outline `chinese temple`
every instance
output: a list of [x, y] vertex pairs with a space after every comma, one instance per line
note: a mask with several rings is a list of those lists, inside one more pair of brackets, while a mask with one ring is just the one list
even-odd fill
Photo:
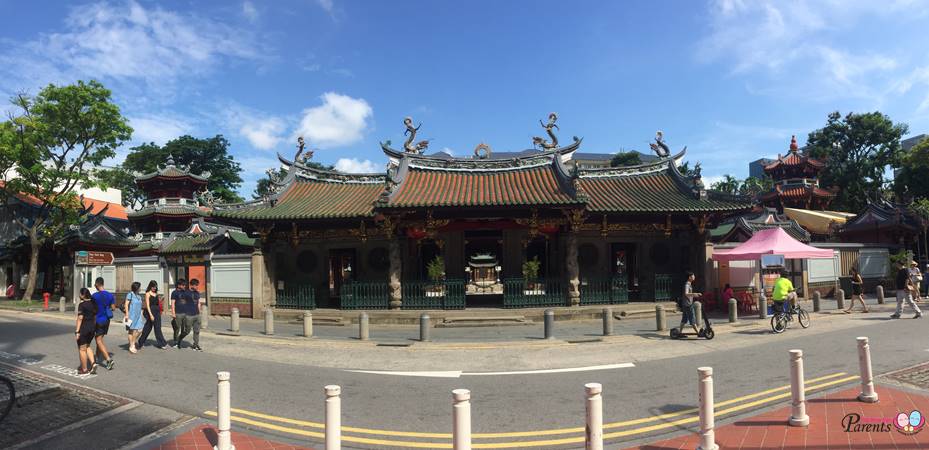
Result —
[[[671, 155], [660, 134], [653, 145], [659, 158], [641, 165], [613, 168], [573, 168], [572, 157], [583, 143], [579, 137], [562, 146], [555, 134], [557, 115], [551, 113], [548, 123], [541, 123], [549, 138], [532, 138], [536, 148], [517, 152], [496, 152], [485, 142], [476, 146], [472, 157], [453, 157], [444, 153], [424, 154], [428, 141], [414, 142], [419, 129], [409, 117], [404, 121], [407, 139], [399, 150], [388, 141], [380, 144], [387, 160], [387, 173], [351, 174], [319, 169], [305, 163], [313, 154], [305, 151], [301, 138], [295, 158], [278, 157], [287, 174], [271, 180], [272, 194], [244, 204], [215, 206], [211, 220], [236, 225], [259, 236], [264, 265], [255, 272], [256, 297], [265, 304], [292, 302], [295, 296], [311, 296], [314, 305], [344, 309], [457, 308], [476, 306], [517, 307], [592, 304], [671, 298], [672, 285], [682, 284], [686, 269], [702, 274], [709, 262], [707, 229], [729, 215], [750, 209], [749, 200], [705, 189], [699, 176], [683, 176], [678, 169], [687, 149]], [[438, 257], [444, 264], [443, 280], [427, 280], [427, 265]], [[528, 264], [537, 279], [524, 279]]]
[[209, 211], [201, 208], [195, 196], [207, 187], [209, 173], [193, 174], [185, 167], [176, 165], [173, 157], [169, 156], [165, 164], [152, 173], [139, 175], [135, 180], [138, 187], [145, 192], [146, 197], [141, 208], [128, 214], [134, 230], [144, 234], [159, 232], [171, 232], [186, 231], [194, 218], [207, 216]]
[[818, 179], [819, 173], [825, 166], [822, 161], [810, 157], [802, 153], [799, 148], [795, 136], [792, 136], [789, 151], [786, 156], [778, 155], [777, 159], [764, 167], [764, 172], [773, 179], [774, 183], [772, 190], [759, 196], [759, 200], [764, 206], [776, 208], [781, 212], [785, 207], [802, 209], [825, 210], [836, 194], [820, 187]]
[[919, 250], [917, 243], [921, 234], [927, 225], [924, 220], [910, 210], [904, 205], [896, 204], [883, 200], [869, 202], [865, 210], [849, 220], [840, 230], [841, 239], [846, 242], [864, 242], [884, 244], [906, 248], [915, 248]]

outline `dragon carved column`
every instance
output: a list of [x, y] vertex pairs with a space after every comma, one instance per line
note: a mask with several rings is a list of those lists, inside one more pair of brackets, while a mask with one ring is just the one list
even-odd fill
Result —
[[396, 225], [391, 217], [388, 216], [383, 220], [382, 227], [388, 240], [388, 257], [389, 265], [388, 274], [389, 296], [389, 305], [390, 309], [400, 309], [402, 304], [402, 287], [401, 283], [402, 265], [399, 239], [396, 235]]

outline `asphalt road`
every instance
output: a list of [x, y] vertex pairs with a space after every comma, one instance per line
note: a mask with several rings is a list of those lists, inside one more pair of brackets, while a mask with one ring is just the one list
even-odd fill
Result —
[[[624, 348], [615, 345], [604, 351], [602, 364], [634, 362], [634, 367], [589, 372], [437, 378], [357, 373], [299, 364], [301, 348], [293, 349], [294, 364], [264, 361], [254, 357], [250, 346], [238, 356], [211, 351], [211, 347], [236, 345], [203, 338], [204, 351], [147, 349], [140, 355], [128, 355], [122, 330], [114, 326], [107, 341], [118, 362], [115, 370], [79, 382], [100, 389], [195, 416], [215, 409], [215, 372], [226, 369], [232, 373], [232, 407], [290, 419], [324, 422], [324, 384], [342, 385], [343, 426], [411, 432], [451, 433], [451, 389], [466, 388], [472, 391], [473, 433], [521, 432], [584, 426], [583, 383], [595, 381], [604, 385], [604, 421], [609, 422], [647, 418], [697, 406], [696, 367], [714, 366], [717, 402], [788, 385], [788, 349], [804, 349], [807, 380], [834, 374], [832, 380], [858, 374], [855, 336], [871, 336], [875, 373], [882, 373], [927, 361], [926, 320], [905, 319], [890, 321], [885, 314], [870, 314], [855, 322], [855, 327], [817, 333], [792, 328], [774, 340], [763, 330], [748, 330], [720, 335], [712, 342], [697, 340], [673, 345], [693, 345], [690, 354], [667, 359], [656, 358], [643, 361], [624, 360]], [[0, 321], [0, 359], [42, 367], [49, 364], [77, 367], [72, 323], [3, 312]], [[633, 430], [612, 442], [625, 445], [666, 436], [693, 425], [668, 423], [673, 419], [651, 418], [637, 424], [606, 431]], [[583, 433], [529, 433], [525, 436], [498, 437], [485, 442], [540, 441], [574, 437]], [[451, 442], [443, 437], [388, 436], [362, 433], [355, 435], [372, 439], [443, 444]], [[280, 440], [319, 444], [317, 440], [259, 426], [258, 430]], [[747, 345], [722, 350], [715, 345], [722, 340], [744, 340]], [[311, 434], [322, 430], [278, 421], [279, 427], [306, 429]], [[345, 444], [346, 449], [380, 447], [375, 444]], [[577, 443], [556, 444], [547, 448], [578, 448]], [[717, 421], [723, 424], [738, 417], [737, 413]], [[738, 412], [743, 414], [772, 404], [764, 404]], [[494, 350], [487, 350], [481, 357], [494, 358]], [[247, 416], [266, 424], [273, 420]], [[519, 370], [502, 363], [501, 370]], [[854, 381], [834, 386], [848, 388]]]

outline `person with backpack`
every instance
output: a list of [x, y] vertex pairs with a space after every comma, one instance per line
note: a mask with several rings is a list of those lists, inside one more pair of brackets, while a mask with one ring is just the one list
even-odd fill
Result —
[[82, 375], [90, 373], [96, 373], [96, 364], [94, 364], [94, 354], [90, 347], [94, 339], [97, 308], [87, 288], [80, 288], [80, 302], [77, 307], [77, 313], [75, 337], [77, 343], [80, 363], [78, 374]]
[[692, 272], [687, 272], [687, 280], [684, 286], [683, 294], [680, 298], [679, 302], [679, 306], [683, 314], [679, 328], [679, 332], [683, 333], [684, 326], [689, 323], [691, 325], [695, 332], [699, 334], [699, 328], [695, 321], [695, 315], [693, 307], [694, 300], [702, 296], [702, 294], [694, 292], [692, 284], [695, 280], [695, 274]]
[[903, 261], [896, 261], [897, 271], [895, 279], [896, 297], [896, 311], [889, 317], [892, 319], [899, 319], [902, 313], [904, 303], [909, 304], [915, 312], [914, 319], [920, 318], [922, 315], [920, 309], [913, 300], [911, 293], [912, 288], [912, 284], [909, 271], [907, 270]]
[[113, 295], [105, 290], [103, 277], [97, 277], [94, 284], [95, 288], [98, 291], [91, 296], [97, 308], [95, 326], [96, 360], [103, 362], [103, 366], [108, 370], [112, 370], [115, 364], [114, 360], [110, 356], [105, 344], [104, 339], [108, 331], [115, 307], [115, 299]]

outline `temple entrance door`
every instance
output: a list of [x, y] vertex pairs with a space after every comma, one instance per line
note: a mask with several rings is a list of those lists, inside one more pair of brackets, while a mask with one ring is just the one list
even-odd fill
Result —
[[629, 292], [629, 300], [639, 300], [641, 296], [639, 286], [638, 272], [636, 256], [636, 244], [632, 243], [613, 243], [611, 246], [611, 274], [615, 277], [623, 277], [626, 279]]
[[334, 249], [329, 251], [329, 295], [332, 300], [337, 301], [341, 298], [341, 289], [344, 283], [355, 279], [353, 273], [355, 269], [355, 253], [354, 249]]
[[498, 269], [503, 265], [503, 237], [501, 232], [497, 230], [482, 230], [465, 232], [465, 260], [467, 268], [466, 277], [466, 307], [499, 307], [503, 305], [502, 275]]

